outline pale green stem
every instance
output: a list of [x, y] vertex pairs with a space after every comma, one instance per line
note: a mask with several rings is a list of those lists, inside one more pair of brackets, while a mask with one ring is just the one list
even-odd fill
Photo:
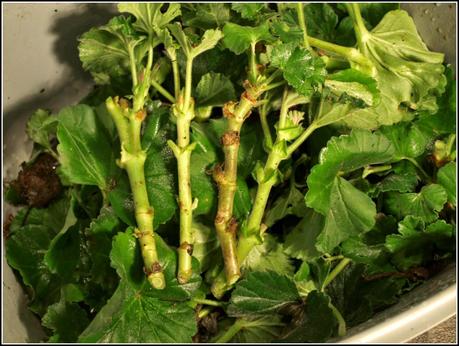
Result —
[[[274, 72], [265, 80], [264, 84], [269, 88], [269, 84], [278, 77], [282, 75], [282, 71], [278, 69], [276, 69], [275, 72]], [[266, 91], [267, 89], [265, 88], [262, 90]], [[272, 89], [271, 87], [270, 89]]]
[[297, 4], [297, 8], [298, 20], [303, 33], [303, 36], [304, 46], [306, 49], [310, 49], [310, 46], [308, 40], [307, 30], [306, 25], [303, 8], [303, 3], [299, 2]]
[[217, 338], [211, 341], [211, 342], [216, 343], [224, 343], [228, 342], [242, 329], [244, 325], [240, 320], [236, 320], [234, 323], [224, 334]]
[[161, 94], [172, 103], [175, 103], [176, 100], [175, 99], [169, 92], [158, 83], [154, 80], [152, 78], [151, 83], [151, 85]]
[[456, 134], [451, 134], [453, 135], [450, 135], [446, 144], [447, 152], [450, 154], [452, 151], [456, 138]]
[[131, 72], [132, 82], [134, 88], [137, 86], [138, 82], [137, 72], [135, 64], [134, 49], [133, 49], [130, 44], [128, 47], [128, 50], [130, 65]]
[[201, 309], [198, 313], [198, 318], [201, 319], [208, 315], [212, 310], [211, 308], [205, 308]]
[[342, 315], [336, 307], [331, 303], [329, 303], [329, 307], [332, 311], [333, 315], [334, 315], [338, 322], [338, 336], [341, 337], [345, 336], [346, 334], [346, 323]]
[[190, 107], [191, 94], [192, 84], [192, 78], [193, 58], [191, 57], [187, 57], [186, 68], [185, 90], [185, 93], [183, 105], [183, 111], [187, 113]]
[[341, 255], [336, 255], [338, 256], [330, 256], [325, 258], [324, 260], [328, 262], [334, 261], [339, 259], [343, 259], [345, 257]]
[[[287, 103], [288, 98], [288, 94], [289, 92], [287, 86], [284, 90], [283, 94], [282, 101], [278, 126], [279, 129], [284, 129], [286, 124], [288, 109], [288, 101]], [[279, 136], [278, 140], [282, 140], [282, 133], [281, 133], [277, 136]]]
[[137, 112], [130, 111], [129, 114], [124, 115], [121, 106], [120, 108], [111, 97], [106, 100], [106, 106], [114, 121], [117, 128], [121, 144], [121, 155], [120, 164], [127, 172], [129, 179], [134, 200], [137, 228], [135, 234], [139, 241], [141, 252], [143, 258], [145, 271], [149, 282], [155, 289], [163, 289], [166, 284], [157, 253], [153, 227], [154, 211], [149, 202], [146, 188], [144, 166], [146, 155], [142, 149], [140, 143], [140, 133], [143, 116], [138, 116]]
[[293, 152], [297, 150], [304, 142], [318, 127], [317, 128], [313, 122], [287, 149], [287, 153], [289, 157], [293, 154]]
[[376, 173], [384, 172], [392, 168], [392, 165], [388, 164], [389, 165], [371, 166], [365, 167], [362, 173], [362, 178], [364, 178], [364, 179], [369, 175]]
[[250, 81], [253, 83], [255, 83], [257, 78], [257, 70], [256, 55], [255, 46], [256, 48], [256, 43], [252, 42], [251, 44], [250, 59]]
[[192, 150], [187, 148], [190, 142], [190, 120], [183, 117], [177, 117], [177, 136], [178, 154], [176, 152], [178, 176], [179, 201], [180, 219], [180, 245], [178, 251], [179, 258], [178, 273], [178, 279], [179, 283], [184, 283], [188, 282], [192, 274], [192, 248], [193, 244], [192, 229], [192, 205], [191, 182], [190, 174], [191, 154]]
[[215, 227], [222, 251], [225, 266], [226, 280], [229, 285], [233, 284], [239, 279], [240, 275], [239, 265], [236, 253], [236, 234], [237, 226], [233, 217], [233, 213], [234, 199], [237, 188], [237, 171], [238, 157], [240, 142], [240, 132], [244, 122], [254, 105], [254, 100], [250, 99], [246, 96], [247, 90], [241, 98], [233, 114], [228, 114], [227, 128], [221, 140], [225, 158], [223, 170], [220, 168], [215, 170], [214, 176], [218, 186], [218, 202], [217, 213], [214, 222]]
[[309, 36], [308, 40], [311, 46], [335, 53], [345, 57], [348, 60], [359, 64], [365, 67], [372, 71], [374, 67], [370, 60], [367, 58], [355, 48], [341, 46], [315, 38]]
[[271, 149], [273, 144], [272, 139], [271, 131], [267, 120], [267, 110], [268, 106], [267, 103], [260, 107], [259, 112], [260, 120], [265, 140], [266, 145], [268, 149]]
[[178, 63], [176, 59], [172, 61], [172, 66], [174, 82], [174, 90], [175, 98], [176, 100], [179, 96], [180, 92], [180, 76], [179, 72]]
[[220, 307], [224, 305], [222, 302], [212, 300], [208, 299], [202, 299], [194, 298], [193, 301], [198, 304], [212, 306], [216, 307]]
[[275, 83], [269, 84], [265, 87], [264, 86], [263, 91], [268, 91], [278, 87], [286, 84], [286, 82], [284, 81], [280, 81]]
[[333, 280], [336, 276], [340, 274], [342, 270], [344, 270], [346, 266], [352, 261], [348, 258], [343, 258], [326, 277], [322, 285], [321, 291], [325, 291], [324, 290]]
[[368, 31], [365, 26], [364, 21], [361, 14], [359, 6], [357, 3], [346, 3], [345, 5], [348, 11], [354, 22], [354, 28], [356, 35], [358, 43], [359, 48], [361, 51], [365, 51], [365, 45], [364, 43], [365, 39], [368, 35]]

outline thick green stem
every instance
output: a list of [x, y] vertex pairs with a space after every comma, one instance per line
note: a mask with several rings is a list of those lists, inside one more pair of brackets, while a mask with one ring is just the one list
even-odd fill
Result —
[[135, 215], [138, 228], [135, 234], [139, 241], [142, 255], [144, 262], [145, 272], [150, 283], [154, 287], [158, 289], [165, 289], [165, 280], [157, 253], [153, 230], [153, 224], [154, 212], [149, 203], [146, 188], [144, 169], [144, 164], [146, 156], [142, 150], [134, 154], [126, 153], [124, 161], [122, 157], [122, 163], [128, 174], [135, 206]]
[[329, 273], [327, 277], [325, 279], [322, 285], [321, 291], [325, 291], [324, 290], [333, 280], [341, 271], [345, 269], [345, 267], [349, 264], [351, 260], [348, 258], [343, 258], [334, 268], [331, 273]]
[[252, 95], [249, 91], [245, 91], [241, 97], [239, 104], [235, 107], [234, 112], [230, 110], [228, 105], [225, 107], [224, 112], [227, 118], [227, 128], [221, 140], [225, 159], [223, 170], [219, 165], [214, 171], [214, 177], [218, 185], [219, 194], [218, 197], [218, 208], [214, 223], [222, 251], [225, 266], [226, 280], [227, 284], [231, 285], [239, 279], [240, 275], [239, 265], [236, 253], [236, 241], [237, 225], [236, 221], [233, 217], [234, 198], [237, 187], [237, 173], [238, 155], [240, 143], [240, 132], [244, 122], [255, 103], [255, 99], [259, 94]]
[[[247, 221], [245, 234], [240, 235], [237, 250], [237, 255], [238, 263], [242, 264], [249, 253], [259, 243], [259, 239], [262, 221], [271, 190], [276, 183], [276, 179], [267, 179], [269, 180], [259, 182], [252, 209]], [[311, 125], [305, 131], [287, 150], [288, 154], [287, 158], [282, 151], [273, 149], [268, 156], [265, 166], [263, 170], [263, 174], [266, 178], [275, 172], [281, 162], [289, 157], [295, 150], [291, 148], [297, 148], [309, 137], [316, 127]], [[215, 279], [211, 288], [212, 293], [216, 298], [221, 298], [226, 291], [232, 287], [224, 279], [224, 274], [220, 273]], [[274, 146], [281, 140], [278, 137]]]
[[[194, 145], [190, 145], [190, 126], [191, 122], [194, 117], [194, 102], [191, 96], [193, 57], [187, 57], [185, 82], [184, 96], [180, 95], [175, 99], [176, 103], [172, 107], [172, 111], [177, 121], [177, 142], [167, 141], [174, 152], [177, 162], [178, 179], [180, 222], [180, 244], [178, 250], [178, 268], [177, 279], [180, 284], [188, 283], [192, 275], [192, 254], [193, 250], [192, 217], [193, 203], [192, 199], [190, 170], [191, 160], [191, 155]], [[179, 86], [179, 80], [174, 80], [175, 87]]]
[[243, 328], [244, 324], [240, 320], [236, 320], [232, 326], [222, 335], [211, 341], [214, 343], [224, 343], [228, 342]]
[[303, 8], [303, 3], [299, 2], [297, 4], [297, 8], [298, 20], [303, 33], [303, 38], [304, 46], [306, 49], [310, 49], [310, 46], [308, 40], [307, 30], [306, 25]]
[[192, 212], [193, 206], [191, 188], [190, 168], [192, 148], [189, 147], [190, 141], [190, 120], [185, 117], [178, 116], [177, 121], [177, 149], [175, 153], [177, 161], [178, 177], [179, 202], [180, 218], [180, 245], [178, 251], [179, 262], [178, 269], [178, 279], [179, 283], [184, 283], [188, 282], [192, 274], [192, 252], [193, 248], [192, 225]]
[[136, 112], [121, 107], [118, 103], [118, 98], [108, 98], [106, 102], [107, 109], [111, 115], [117, 128], [121, 143], [121, 153], [120, 166], [124, 168], [127, 172], [129, 179], [134, 201], [137, 227], [135, 234], [139, 241], [144, 264], [144, 269], [148, 280], [153, 287], [157, 289], [163, 289], [165, 286], [165, 280], [157, 253], [153, 227], [154, 211], [149, 202], [146, 188], [144, 166], [146, 155], [142, 149], [140, 143], [140, 134], [141, 124], [145, 116], [145, 112], [143, 110]]

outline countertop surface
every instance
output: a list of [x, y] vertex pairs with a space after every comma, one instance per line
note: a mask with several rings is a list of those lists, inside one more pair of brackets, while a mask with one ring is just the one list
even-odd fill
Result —
[[456, 316], [454, 316], [449, 319], [435, 327], [426, 332], [411, 340], [410, 343], [449, 343], [453, 344], [457, 343], [457, 333]]

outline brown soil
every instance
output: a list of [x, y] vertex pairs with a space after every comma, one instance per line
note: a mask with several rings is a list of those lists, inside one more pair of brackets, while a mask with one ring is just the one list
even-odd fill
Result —
[[12, 183], [12, 187], [16, 190], [23, 200], [31, 207], [45, 207], [61, 193], [62, 187], [58, 176], [56, 173], [57, 161], [50, 155], [45, 153], [39, 155], [33, 163], [28, 165], [23, 165], [21, 170], [18, 175], [17, 179]]

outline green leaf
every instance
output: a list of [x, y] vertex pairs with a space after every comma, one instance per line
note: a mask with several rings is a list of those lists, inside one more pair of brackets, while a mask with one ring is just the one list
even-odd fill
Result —
[[359, 6], [361, 10], [362, 15], [367, 21], [370, 24], [374, 27], [381, 21], [387, 12], [394, 10], [398, 10], [401, 6], [397, 3], [360, 3]]
[[67, 198], [61, 198], [45, 209], [41, 208], [33, 208], [26, 214], [26, 209], [23, 209], [24, 212], [17, 215], [19, 223], [11, 225], [11, 233], [5, 244], [6, 256], [9, 265], [13, 268], [19, 271], [25, 285], [32, 289], [31, 301], [29, 306], [31, 310], [40, 315], [45, 314], [48, 305], [52, 304], [58, 301], [61, 282], [60, 278], [50, 272], [44, 261], [44, 256], [50, 245], [52, 240], [63, 226], [65, 219], [69, 203]]
[[204, 75], [199, 82], [195, 90], [195, 96], [197, 107], [217, 106], [221, 106], [228, 101], [236, 99], [235, 91], [232, 83], [229, 78], [222, 74], [211, 72]]
[[414, 158], [418, 157], [424, 153], [429, 143], [429, 138], [423, 134], [417, 126], [407, 122], [404, 122], [390, 126], [383, 126], [378, 130], [391, 142], [395, 149], [394, 161], [398, 161], [407, 158]]
[[285, 64], [285, 68], [283, 68], [283, 73], [284, 77], [290, 86], [291, 86], [300, 94], [306, 96], [310, 96], [316, 89], [320, 85], [324, 82], [327, 72], [325, 68], [325, 64], [322, 59], [313, 56], [309, 50], [303, 48], [297, 47], [292, 53]]
[[[133, 198], [131, 193], [129, 180], [125, 171], [121, 171], [119, 176], [113, 180], [115, 184], [114, 188], [111, 189], [108, 195], [109, 202], [115, 213], [117, 217], [121, 219], [124, 223], [130, 226], [135, 226], [136, 224], [134, 212], [135, 212], [135, 208]], [[155, 221], [154, 226], [159, 221], [155, 214]], [[147, 191], [149, 191], [148, 188], [152, 186], [147, 183]]]
[[241, 54], [249, 48], [250, 46], [262, 41], [270, 42], [273, 39], [269, 31], [269, 27], [266, 23], [256, 27], [245, 26], [241, 26], [237, 24], [233, 23], [226, 23], [223, 29], [223, 33], [224, 35], [223, 40], [224, 46], [237, 55]]
[[[271, 24], [273, 33], [280, 38], [281, 41], [285, 43], [292, 43], [296, 45], [303, 40], [303, 33], [301, 29], [290, 14], [290, 19], [287, 23], [287, 21], [274, 21]], [[283, 18], [285, 20], [285, 14]]]
[[447, 78], [444, 77], [443, 54], [429, 51], [417, 32], [414, 22], [407, 12], [400, 10], [395, 10], [387, 13], [382, 20], [370, 33], [364, 32], [365, 40], [361, 42], [361, 52], [370, 59], [377, 69], [377, 74], [376, 78], [381, 92], [381, 103], [373, 109], [362, 110], [353, 121], [355, 126], [374, 128], [379, 124], [388, 125], [413, 118], [412, 110], [418, 111], [425, 110], [434, 114], [438, 108], [435, 97], [443, 93]]
[[122, 282], [114, 294], [79, 337], [78, 342], [83, 343], [109, 342], [116, 343], [191, 343], [191, 338], [197, 331], [193, 310], [185, 303], [177, 303], [173, 304], [149, 296], [142, 291], [137, 291]]
[[75, 216], [73, 210], [75, 201], [71, 199], [70, 204], [64, 225], [57, 235], [52, 240], [44, 257], [44, 262], [52, 273], [57, 274], [65, 280], [69, 280], [73, 274], [78, 262], [78, 258], [80, 251], [80, 235], [79, 233], [81, 225], [79, 221]]
[[440, 220], [425, 227], [425, 223], [421, 218], [413, 216], [407, 216], [399, 223], [398, 230], [399, 234], [392, 234], [387, 236], [385, 245], [390, 252], [394, 254], [392, 261], [402, 270], [406, 270], [413, 266], [420, 265], [432, 260], [434, 253], [441, 249], [444, 252], [454, 251], [455, 244], [453, 240], [454, 232], [452, 225]]
[[119, 220], [111, 206], [103, 206], [97, 218], [92, 220], [88, 230], [92, 234], [112, 234], [116, 230], [120, 228], [121, 224], [120, 220]]
[[360, 191], [343, 178], [335, 178], [330, 194], [330, 208], [326, 215], [324, 226], [322, 233], [318, 236], [316, 247], [320, 252], [331, 253], [336, 246], [351, 236], [361, 234], [370, 230], [375, 225], [376, 207], [373, 201], [364, 193]]
[[304, 214], [304, 218], [297, 224], [293, 230], [288, 233], [285, 239], [284, 249], [285, 253], [294, 258], [304, 260], [310, 260], [319, 257], [320, 255], [315, 246], [317, 239], [323, 228], [324, 224], [324, 217], [320, 214], [311, 209], [308, 208]]
[[[221, 147], [219, 137], [223, 134], [225, 123], [219, 120], [212, 120], [206, 124], [192, 123], [192, 140], [197, 143], [197, 148], [193, 151], [191, 159], [193, 163], [191, 170], [192, 195], [198, 199], [198, 206], [194, 213], [196, 215], [203, 214], [207, 214], [213, 210], [216, 206], [217, 192], [215, 183], [208, 171], [219, 161], [224, 159], [223, 157], [219, 159], [217, 150]], [[247, 126], [247, 129], [241, 131], [241, 142], [238, 159], [238, 171], [237, 190], [235, 196], [235, 206], [234, 211], [236, 218], [245, 217], [251, 206], [251, 200], [245, 180], [241, 179], [254, 163], [251, 159], [260, 153], [260, 146], [254, 146], [252, 141], [255, 135], [255, 131], [253, 127]]]
[[256, 19], [258, 13], [265, 8], [265, 4], [259, 3], [235, 3], [231, 5], [232, 10], [236, 11], [236, 12], [240, 13], [242, 18], [247, 19], [253, 20]]
[[406, 282], [406, 278], [399, 278], [389, 277], [367, 282], [364, 278], [364, 265], [357, 265], [350, 263], [327, 287], [326, 292], [331, 298], [333, 304], [342, 314], [349, 328], [357, 325], [369, 319], [378, 311], [397, 302], [404, 286]]
[[325, 294], [315, 290], [310, 293], [307, 297], [304, 306], [304, 311], [301, 315], [301, 320], [293, 326], [289, 325], [285, 328], [285, 333], [282, 339], [283, 342], [323, 342], [333, 335], [337, 324], [337, 322], [330, 307], [330, 298]]
[[387, 251], [384, 244], [369, 245], [368, 243], [357, 237], [352, 237], [342, 243], [341, 246], [342, 253], [346, 258], [350, 258], [354, 263], [359, 263], [367, 265], [366, 273], [370, 274], [378, 272], [392, 271], [394, 269], [388, 263], [388, 258]]
[[288, 215], [294, 215], [298, 217], [302, 217], [306, 213], [307, 209], [305, 205], [304, 198], [303, 194], [296, 188], [294, 184], [291, 184], [290, 188], [287, 190], [274, 201], [272, 205], [265, 213], [264, 223], [269, 227], [270, 227], [283, 218]]
[[350, 135], [343, 135], [339, 137], [335, 137], [328, 141], [326, 148], [322, 149], [319, 159], [320, 163], [314, 166], [307, 180], [309, 189], [306, 195], [306, 202], [308, 206], [313, 208], [324, 215], [328, 213], [331, 199], [330, 195], [332, 187], [336, 184], [336, 177], [356, 170], [368, 165], [385, 163], [391, 161], [394, 154], [394, 149], [390, 142], [381, 134], [358, 130], [353, 130]]
[[296, 302], [299, 298], [298, 292], [293, 281], [286, 276], [270, 271], [265, 272], [249, 272], [245, 279], [241, 280], [237, 285], [231, 296], [230, 303], [228, 307], [228, 314], [231, 316], [253, 316], [271, 314], [279, 310], [289, 304]]
[[93, 28], [83, 34], [79, 40], [79, 56], [84, 69], [90, 72], [93, 76], [98, 84], [110, 84], [113, 79], [127, 75], [130, 70], [129, 50], [132, 48], [139, 63], [145, 54], [144, 44], [145, 38], [136, 34], [133, 28], [130, 20], [122, 16], [112, 18], [106, 25], [97, 28]]
[[59, 343], [72, 343], [76, 342], [81, 332], [86, 328], [90, 321], [85, 310], [82, 309], [78, 304], [67, 302], [61, 299], [59, 302], [49, 306], [47, 311], [42, 320], [42, 325], [47, 328], [51, 329], [53, 331], [53, 335], [49, 338], [48, 342]]
[[340, 97], [345, 95], [354, 99], [363, 101], [365, 105], [370, 106], [377, 105], [380, 101], [380, 96], [376, 80], [367, 74], [351, 68], [351, 69], [342, 70], [328, 76], [325, 82], [325, 86], [329, 88], [332, 93]]
[[80, 302], [84, 300], [84, 293], [78, 285], [74, 284], [68, 284], [61, 287], [61, 300], [63, 300], [66, 302], [73, 303]]
[[145, 175], [149, 200], [155, 211], [154, 222], [154, 227], [164, 223], [171, 219], [175, 213], [177, 206], [176, 196], [177, 192], [176, 183], [176, 163], [174, 155], [166, 143], [168, 139], [176, 137], [175, 130], [175, 125], [170, 121], [169, 110], [165, 107], [155, 107], [151, 115], [147, 118], [142, 141], [142, 148], [147, 151], [147, 156], [145, 164]]
[[205, 30], [212, 29], [217, 27], [221, 28], [224, 24], [230, 20], [230, 13], [229, 4], [223, 3], [186, 3], [182, 5], [182, 21], [187, 26], [194, 27]]
[[446, 68], [445, 73], [447, 80], [447, 84], [445, 92], [438, 98], [437, 97], [438, 110], [435, 114], [431, 114], [428, 112], [421, 112], [419, 118], [415, 120], [415, 124], [427, 135], [431, 137], [436, 137], [442, 134], [456, 133], [456, 82], [453, 71], [449, 64]]
[[300, 296], [305, 297], [311, 292], [318, 289], [317, 285], [312, 278], [310, 274], [310, 268], [307, 262], [302, 262], [300, 267], [294, 276], [295, 283], [299, 292]]
[[164, 5], [164, 3], [120, 3], [118, 7], [119, 12], [128, 12], [136, 17], [136, 21], [132, 26], [137, 30], [151, 35], [157, 28], [162, 28], [181, 14], [180, 9], [180, 4], [174, 3], [170, 3], [165, 12], [161, 12], [161, 9]]
[[286, 67], [287, 63], [293, 52], [297, 48], [297, 44], [294, 42], [289, 43], [283, 43], [272, 46], [272, 48], [269, 53], [270, 64], [275, 67], [282, 69]]
[[360, 234], [369, 231], [375, 223], [376, 209], [375, 205], [369, 197], [340, 176], [370, 164], [384, 163], [392, 159], [394, 150], [389, 141], [380, 134], [357, 130], [353, 130], [350, 135], [344, 135], [330, 140], [320, 154], [320, 164], [313, 167], [307, 180], [309, 189], [305, 197], [306, 204], [326, 216], [323, 231], [318, 237], [316, 246], [319, 251], [330, 253], [334, 247], [351, 236]]
[[289, 275], [293, 275], [294, 268], [289, 258], [284, 252], [284, 246], [276, 240], [276, 238], [268, 234], [264, 236], [263, 244], [254, 246], [245, 259], [241, 266], [244, 272], [254, 271], [261, 272], [273, 271], [279, 274]]
[[58, 300], [60, 284], [58, 277], [52, 274], [43, 263], [44, 254], [49, 247], [53, 234], [47, 227], [36, 225], [26, 225], [18, 232], [9, 238], [6, 247], [8, 264], [13, 268], [19, 271], [23, 280], [25, 285], [31, 287], [33, 291], [30, 309], [40, 315], [45, 313], [48, 305]]
[[248, 319], [246, 318], [242, 319], [238, 319], [237, 323], [242, 324], [242, 329], [229, 341], [232, 343], [261, 343], [272, 342], [270, 341], [275, 340], [279, 337], [282, 327], [286, 324], [281, 321], [280, 315], [270, 315], [261, 317]]
[[391, 192], [387, 193], [386, 199], [384, 201], [384, 205], [388, 212], [400, 219], [410, 215], [419, 217], [426, 222], [433, 222], [438, 216], [438, 212], [442, 210], [444, 205], [447, 201], [447, 193], [443, 187], [437, 184], [430, 184], [422, 188], [419, 193], [403, 193]]
[[247, 182], [239, 175], [237, 179], [237, 188], [234, 199], [235, 203], [233, 207], [233, 212], [234, 216], [238, 219], [243, 219], [248, 216], [251, 210], [252, 206], [252, 200]]
[[448, 202], [455, 206], [456, 206], [456, 162], [451, 162], [440, 168], [437, 174], [437, 182], [446, 190], [448, 197]]
[[192, 47], [191, 52], [192, 57], [194, 58], [208, 50], [209, 50], [215, 47], [220, 39], [224, 36], [223, 35], [221, 31], [217, 29], [210, 29], [205, 31], [203, 35], [200, 43], [196, 46]]
[[[112, 265], [116, 270], [121, 279], [120, 284], [114, 294], [97, 315], [85, 331], [80, 335], [79, 342], [156, 342], [160, 343], [171, 342], [181, 343], [191, 342], [191, 338], [197, 331], [194, 312], [183, 300], [189, 299], [200, 284], [200, 277], [197, 273], [197, 261], [193, 263], [193, 277], [190, 282], [184, 285], [179, 285], [175, 276], [177, 260], [175, 251], [171, 250], [158, 235], [155, 235], [158, 254], [166, 279], [166, 288], [162, 290], [154, 290], [146, 279], [141, 269], [141, 259], [139, 245], [130, 230], [124, 233], [120, 233], [114, 238], [111, 256]], [[177, 301], [173, 304], [164, 300]]]
[[199, 273], [199, 264], [197, 260], [193, 258], [193, 275], [187, 284], [180, 285], [176, 279], [177, 257], [176, 251], [171, 249], [158, 234], [155, 234], [156, 245], [159, 259], [166, 281], [166, 289], [162, 290], [155, 290], [146, 280], [142, 267], [142, 260], [139, 245], [132, 233], [129, 230], [124, 233], [120, 233], [114, 238], [110, 256], [112, 268], [115, 268], [122, 281], [124, 281], [134, 289], [142, 289], [149, 296], [164, 300], [177, 301], [183, 301], [189, 299], [197, 288], [200, 286], [201, 280]]
[[332, 7], [332, 6], [326, 3], [308, 3], [304, 8], [304, 13], [308, 34], [308, 35], [322, 39], [328, 41], [332, 41], [335, 35], [335, 29], [338, 23], [338, 17]]
[[110, 145], [111, 141], [107, 134], [99, 123], [95, 114], [91, 107], [84, 105], [65, 107], [58, 115], [59, 121], [57, 131], [57, 135], [59, 142], [57, 149], [60, 157], [60, 172], [73, 184], [96, 185], [102, 190], [108, 190], [110, 180], [116, 173], [118, 169], [115, 163], [115, 155], [113, 149]]
[[35, 142], [48, 149], [51, 149], [50, 139], [55, 136], [57, 127], [58, 119], [49, 112], [43, 109], [39, 109], [34, 112], [28, 121], [26, 130], [29, 137]]
[[193, 222], [192, 230], [194, 242], [193, 243], [193, 256], [199, 260], [200, 264], [201, 272], [205, 272], [208, 268], [209, 269], [212, 263], [215, 259], [221, 252], [218, 240], [215, 231], [211, 228], [201, 223]]
[[372, 195], [376, 196], [383, 192], [393, 191], [404, 192], [409, 192], [414, 191], [419, 181], [416, 169], [413, 164], [408, 161], [403, 161], [393, 165], [392, 172], [389, 174], [382, 180], [375, 185], [375, 191]]

